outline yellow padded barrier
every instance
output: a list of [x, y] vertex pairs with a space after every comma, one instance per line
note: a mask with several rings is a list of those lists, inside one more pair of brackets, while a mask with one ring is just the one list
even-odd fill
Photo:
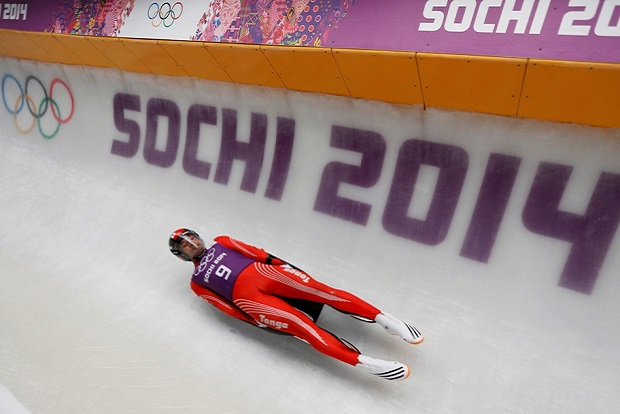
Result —
[[447, 108], [493, 114], [620, 128], [620, 65], [576, 62], [563, 62], [528, 59], [422, 53], [300, 47], [219, 44], [185, 41], [149, 40], [26, 32], [0, 29], [0, 55], [16, 58], [49, 62], [118, 68], [129, 71], [193, 77], [218, 81], [252, 84], [398, 103]]
[[323, 93], [346, 96], [350, 95], [330, 49], [321, 48], [268, 46], [261, 46], [262, 50], [286, 88], [299, 91]]
[[520, 94], [526, 67], [527, 59], [486, 57], [459, 55], [445, 55], [426, 53], [417, 53], [417, 57], [421, 80], [423, 87], [422, 92], [426, 106], [448, 108], [509, 116], [517, 116]]
[[259, 45], [236, 44], [220, 43], [204, 43], [206, 49], [220, 65], [235, 83], [248, 84], [252, 84], [262, 86], [284, 88], [285, 86], [267, 59]]
[[54, 58], [30, 38], [23, 32], [12, 30], [0, 30], [0, 46], [6, 55], [11, 57], [49, 62], [53, 62]]
[[609, 127], [620, 127], [620, 65], [609, 64], [570, 62], [546, 61], [532, 59], [529, 63], [523, 89], [523, 94], [518, 116], [564, 122], [570, 122]]
[[156, 42], [149, 40], [140, 39], [120, 38], [120, 42], [140, 61], [149, 69], [151, 73], [164, 75], [177, 76], [188, 76], [185, 72], [169, 54]]
[[152, 73], [152, 71], [127, 48], [123, 43], [120, 38], [112, 37], [108, 38], [102, 37], [89, 37], [88, 41], [100, 51], [105, 56], [117, 66], [121, 69], [128, 71], [143, 73]]
[[341, 72], [344, 76], [345, 83], [352, 97], [390, 102], [402, 104], [423, 104], [422, 96], [415, 53], [411, 52], [380, 52], [367, 50], [333, 49], [332, 53]]
[[83, 64], [91, 66], [107, 68], [115, 68], [118, 67], [97, 48], [88, 41], [89, 37], [87, 36], [79, 36], [60, 34], [55, 34], [51, 35], [56, 39], [81, 60], [83, 61]]
[[157, 43], [180, 67], [188, 76], [204, 79], [219, 81], [232, 82], [232, 79], [228, 75], [213, 57], [206, 49], [201, 42], [182, 41], [158, 40]]
[[50, 58], [49, 62], [77, 65], [85, 64], [81, 59], [64, 45], [55, 37], [45, 33], [31, 32], [23, 32], [27, 37], [44, 50], [46, 51]]

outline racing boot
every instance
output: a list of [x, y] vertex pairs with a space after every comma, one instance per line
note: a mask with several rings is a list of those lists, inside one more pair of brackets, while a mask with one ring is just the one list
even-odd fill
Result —
[[388, 380], [403, 380], [409, 377], [410, 373], [410, 370], [408, 366], [399, 362], [393, 361], [386, 361], [365, 356], [360, 354], [358, 358], [359, 363], [354, 366], [366, 372]]
[[387, 313], [383, 312], [375, 317], [375, 322], [382, 326], [390, 335], [397, 335], [404, 339], [407, 342], [411, 344], [420, 344], [424, 339], [423, 335], [416, 328], [393, 316]]

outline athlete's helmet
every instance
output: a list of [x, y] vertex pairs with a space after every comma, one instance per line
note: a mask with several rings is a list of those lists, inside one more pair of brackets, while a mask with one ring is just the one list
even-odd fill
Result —
[[193, 230], [186, 228], [179, 228], [172, 233], [169, 239], [169, 248], [172, 254], [178, 257], [182, 260], [187, 261], [192, 261], [195, 259], [186, 254], [180, 249], [180, 245], [182, 241], [192, 235], [202, 241], [204, 240]]

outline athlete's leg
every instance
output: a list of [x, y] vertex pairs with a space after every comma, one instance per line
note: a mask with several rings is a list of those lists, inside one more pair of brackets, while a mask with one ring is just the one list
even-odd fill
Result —
[[286, 266], [273, 266], [257, 263], [253, 267], [249, 267], [246, 271], [254, 271], [259, 276], [256, 280], [257, 286], [265, 292], [278, 296], [303, 299], [326, 304], [340, 311], [370, 322], [376, 322], [386, 329], [388, 333], [399, 336], [411, 344], [420, 344], [425, 337], [413, 326], [387, 313], [383, 312], [374, 306], [349, 292], [331, 287], [314, 279], [306, 273]]
[[[239, 275], [233, 290], [233, 303], [258, 322], [269, 327], [292, 335], [306, 342], [320, 352], [371, 374], [390, 380], [402, 380], [409, 376], [410, 371], [408, 366], [399, 362], [376, 359], [360, 354], [358, 350], [318, 326], [305, 314], [287, 303], [282, 299], [264, 291], [261, 275], [257, 272], [255, 266], [250, 266]], [[361, 301], [363, 308], [365, 303], [358, 298], [345, 292], [329, 288], [321, 290], [314, 285], [312, 289], [318, 289], [319, 293], [312, 291], [311, 300], [319, 301], [312, 295], [317, 295], [325, 300], [323, 292], [338, 298], [337, 302], [354, 302]], [[369, 317], [377, 309], [367, 304], [368, 309], [364, 311]], [[352, 314], [355, 306], [347, 305], [343, 308], [349, 309]], [[305, 298], [295, 293], [290, 297]], [[334, 302], [330, 297], [328, 301], [320, 301], [326, 303]], [[283, 292], [288, 289], [284, 289], [278, 292]], [[284, 281], [285, 286], [289, 283]]]
[[306, 273], [287, 266], [274, 266], [256, 263], [254, 269], [257, 275], [256, 284], [264, 293], [290, 298], [302, 299], [326, 304], [340, 311], [361, 317], [373, 321], [380, 311], [377, 307], [346, 291], [329, 286], [316, 280]]
[[308, 343], [319, 352], [351, 365], [357, 365], [359, 356], [359, 352], [349, 347], [337, 337], [316, 325], [307, 315], [293, 307], [278, 297], [264, 293], [255, 288], [252, 283], [253, 276], [242, 273], [236, 283], [233, 294], [233, 300], [236, 305], [259, 323], [273, 329], [290, 334]]

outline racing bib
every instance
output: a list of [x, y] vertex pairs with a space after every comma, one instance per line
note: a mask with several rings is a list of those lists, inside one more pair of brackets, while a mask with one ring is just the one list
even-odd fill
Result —
[[227, 248], [215, 242], [206, 252], [195, 269], [192, 277], [192, 281], [197, 284], [207, 288], [219, 294], [231, 302], [232, 302], [232, 291], [236, 280], [240, 273], [255, 260], [250, 259], [235, 251]]

